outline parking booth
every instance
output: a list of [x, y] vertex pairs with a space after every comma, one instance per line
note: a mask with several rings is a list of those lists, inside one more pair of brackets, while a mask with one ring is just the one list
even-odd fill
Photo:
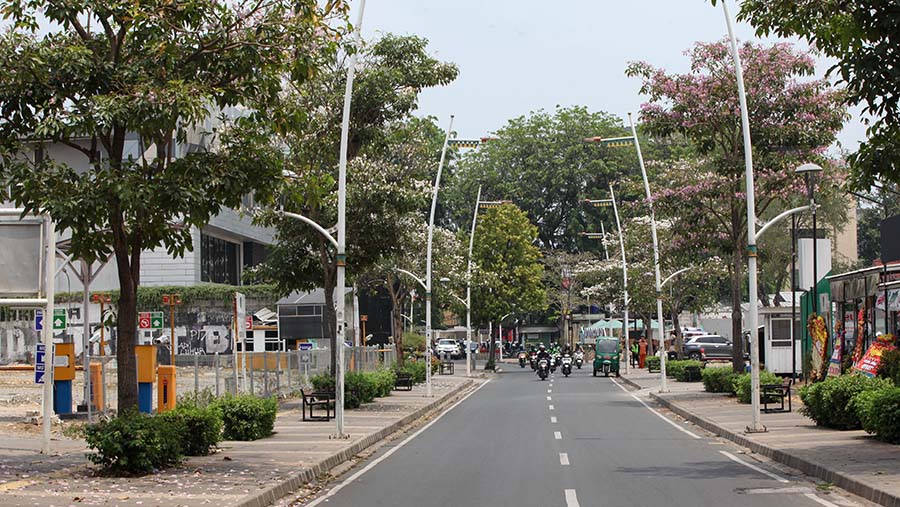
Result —
[[162, 413], [174, 409], [176, 405], [176, 374], [174, 365], [161, 365], [157, 367], [158, 373], [158, 406], [157, 413]]
[[72, 413], [73, 402], [72, 391], [72, 384], [75, 377], [75, 362], [74, 343], [61, 343], [53, 345], [54, 355], [53, 363], [54, 367], [53, 374], [54, 404], [54, 412], [59, 415], [67, 415]]
[[153, 345], [137, 345], [136, 349], [138, 392], [138, 405], [140, 412], [151, 414], [152, 410], [153, 383], [156, 372], [156, 347]]

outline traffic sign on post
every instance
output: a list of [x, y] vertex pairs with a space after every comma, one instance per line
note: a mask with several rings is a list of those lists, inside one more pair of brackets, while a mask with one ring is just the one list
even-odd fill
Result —
[[162, 329], [163, 325], [163, 311], [155, 311], [150, 313], [150, 329]]
[[35, 361], [35, 365], [34, 369], [35, 373], [35, 384], [44, 384], [44, 376], [46, 369], [46, 346], [42, 343], [38, 343], [36, 346]]
[[61, 308], [59, 309], [54, 309], [53, 316], [53, 330], [62, 330], [66, 329], [67, 325], [67, 318], [66, 309]]
[[249, 315], [245, 317], [245, 324], [244, 326], [246, 331], [252, 331], [253, 329], [253, 315]]
[[43, 310], [35, 310], [35, 331], [39, 331], [43, 330]]
[[151, 329], [151, 321], [150, 312], [140, 312], [138, 321], [139, 325], [139, 329], [143, 330], [147, 330]]

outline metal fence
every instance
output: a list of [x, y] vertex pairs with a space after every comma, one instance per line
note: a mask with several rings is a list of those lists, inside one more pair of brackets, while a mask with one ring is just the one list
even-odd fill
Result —
[[[196, 355], [179, 355], [175, 356], [176, 376], [175, 382], [178, 399], [189, 397], [219, 397], [237, 392], [266, 396], [291, 397], [309, 385], [310, 376], [330, 372], [331, 354], [330, 349], [238, 353], [237, 362], [232, 354]], [[27, 416], [28, 412], [39, 408], [42, 393], [39, 385], [33, 383], [33, 371], [5, 371], [0, 376], [0, 401], [5, 400], [6, 412], [11, 420]], [[373, 371], [391, 366], [396, 360], [394, 350], [371, 347], [345, 348], [345, 371]], [[117, 364], [113, 356], [95, 357], [90, 362], [103, 364], [100, 386], [104, 409], [117, 409]], [[72, 392], [74, 396], [73, 410], [85, 403], [85, 377], [82, 371], [78, 371], [72, 385]], [[152, 392], [152, 404], [154, 411], [158, 406], [159, 381], [155, 381]]]

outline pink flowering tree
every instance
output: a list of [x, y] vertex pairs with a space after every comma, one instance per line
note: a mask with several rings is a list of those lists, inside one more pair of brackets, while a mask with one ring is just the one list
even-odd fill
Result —
[[[685, 74], [670, 74], [647, 63], [632, 63], [626, 72], [643, 80], [641, 91], [651, 99], [640, 108], [643, 126], [652, 135], [660, 137], [683, 136], [695, 146], [700, 159], [664, 167], [655, 179], [664, 183], [653, 191], [658, 213], [672, 220], [683, 240], [692, 242], [697, 248], [729, 258], [735, 370], [743, 370], [741, 305], [747, 229], [743, 147], [737, 86], [728, 44], [724, 41], [699, 43], [685, 53], [691, 60], [691, 70]], [[805, 192], [804, 182], [792, 172], [799, 164], [809, 161], [824, 163], [823, 152], [832, 142], [848, 115], [842, 103], [842, 93], [824, 80], [812, 78], [814, 63], [811, 57], [787, 44], [764, 45], [745, 43], [739, 49], [743, 67], [753, 143], [757, 214], [762, 217], [801, 199]], [[822, 186], [834, 185], [832, 181], [822, 181]], [[834, 173], [825, 173], [828, 180]]]

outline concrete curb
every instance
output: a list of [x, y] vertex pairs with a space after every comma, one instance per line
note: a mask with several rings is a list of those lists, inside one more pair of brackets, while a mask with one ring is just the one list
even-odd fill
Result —
[[620, 376], [619, 379], [620, 380], [631, 387], [635, 389], [639, 390], [643, 389], [643, 387], [633, 381], [629, 379], [624, 376]]
[[396, 422], [368, 436], [346, 448], [291, 476], [285, 478], [273, 486], [245, 497], [235, 504], [235, 507], [265, 507], [297, 490], [305, 484], [315, 481], [317, 477], [338, 465], [350, 459], [355, 455], [398, 431], [405, 426], [422, 417], [459, 395], [475, 383], [471, 380], [467, 380], [455, 389], [425, 406], [420, 408]]
[[[681, 407], [676, 403], [665, 399], [654, 393], [650, 393], [651, 398], [663, 406], [685, 419], [719, 436], [726, 438], [763, 456], [801, 471], [806, 474], [832, 484], [853, 494], [886, 507], [900, 507], [900, 497], [873, 487], [834, 469], [812, 461], [787, 451], [771, 447], [752, 440], [741, 434], [727, 429], [705, 418], [696, 415]], [[637, 385], [629, 381], [632, 386]]]

